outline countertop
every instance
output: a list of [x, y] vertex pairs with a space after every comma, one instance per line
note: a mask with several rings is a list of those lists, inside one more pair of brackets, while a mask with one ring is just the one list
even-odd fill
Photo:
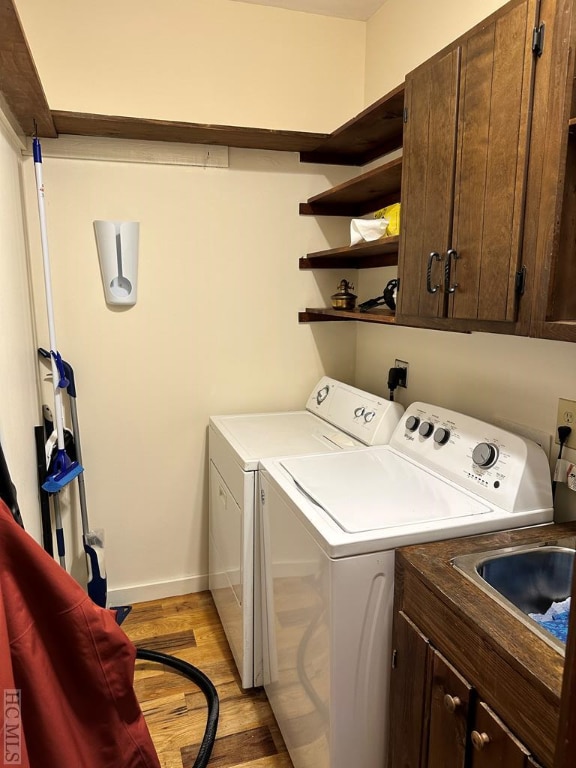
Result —
[[[560, 539], [576, 536], [576, 522], [538, 526], [405, 547], [396, 551], [396, 579], [401, 579], [407, 596], [413, 593], [413, 577], [423, 582], [429, 595], [430, 611], [424, 602], [414, 603], [412, 610], [419, 609], [413, 620], [423, 622], [423, 628], [432, 642], [444, 646], [457, 666], [471, 674], [471, 681], [484, 697], [499, 697], [503, 687], [519, 686], [519, 710], [523, 710], [522, 691], [537, 691], [538, 701], [547, 701], [549, 710], [557, 714], [560, 704], [564, 657], [484, 592], [450, 563], [457, 556], [521, 545], [552, 543]], [[543, 733], [550, 730], [550, 722], [539, 736], [540, 758], [547, 764], [555, 733]], [[520, 728], [527, 735], [529, 707]], [[501, 659], [487, 665], [479, 659], [486, 654], [491, 659]], [[512, 675], [501, 673], [508, 666]], [[536, 733], [539, 723], [532, 723]]]

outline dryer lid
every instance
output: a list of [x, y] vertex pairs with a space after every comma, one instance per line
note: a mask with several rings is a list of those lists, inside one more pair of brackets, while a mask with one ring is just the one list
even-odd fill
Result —
[[302, 493], [323, 510], [347, 533], [358, 533], [434, 521], [446, 521], [446, 527], [450, 528], [450, 520], [492, 512], [491, 508], [453, 484], [401, 457], [387, 447], [379, 449], [328, 455], [313, 456], [282, 460], [282, 465]]
[[252, 414], [245, 414], [211, 417], [210, 422], [213, 428], [218, 430], [235, 449], [244, 462], [257, 461], [262, 458], [274, 456], [287, 456], [301, 454], [325, 453], [363, 447], [362, 443], [316, 416], [306, 411], [296, 412]]

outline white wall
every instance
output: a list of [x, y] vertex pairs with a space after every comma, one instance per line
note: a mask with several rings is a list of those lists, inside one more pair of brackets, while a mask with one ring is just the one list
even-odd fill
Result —
[[[407, 390], [399, 390], [398, 399], [405, 404], [418, 400], [436, 403], [464, 411], [487, 420], [499, 417], [556, 435], [557, 398], [576, 399], [576, 349], [573, 344], [490, 334], [459, 334], [404, 328], [391, 328], [358, 324], [356, 385], [385, 394], [388, 368], [399, 358], [409, 363], [409, 386]], [[367, 102], [372, 101], [400, 83], [408, 72], [503, 4], [493, 0], [477, 0], [472, 5], [455, 0], [443, 0], [433, 5], [414, 0], [387, 0], [383, 7], [368, 23], [367, 46]], [[358, 271], [359, 291], [361, 299], [380, 294], [388, 279], [396, 275], [394, 269]], [[556, 512], [558, 519], [576, 518], [576, 495], [560, 485], [557, 493]], [[576, 460], [576, 452], [566, 451], [564, 457]], [[557, 455], [558, 446], [552, 446], [552, 459]]]
[[51, 109], [288, 130], [330, 132], [363, 108], [366, 23], [224, 0], [164, 0], [160, 3], [131, 0], [101, 0], [97, 3], [60, 0], [56, 3], [33, 0], [15, 0]]
[[0, 112], [0, 243], [0, 358], [0, 439], [12, 479], [17, 489], [19, 504], [26, 529], [39, 540], [41, 531], [38, 500], [34, 427], [39, 421], [36, 355], [33, 335], [27, 261], [22, 210], [20, 140], [10, 128], [4, 113]]
[[[206, 587], [207, 565], [207, 488], [206, 433], [209, 415], [219, 413], [301, 408], [317, 380], [325, 373], [351, 382], [354, 376], [355, 328], [297, 325], [297, 310], [325, 304], [336, 288], [334, 275], [299, 272], [297, 258], [309, 251], [336, 246], [344, 238], [343, 223], [298, 216], [298, 203], [351, 175], [349, 169], [328, 169], [300, 164], [296, 154], [231, 149], [228, 169], [43, 158], [58, 347], [76, 371], [80, 427], [91, 525], [106, 529], [109, 586], [116, 599], [137, 599]], [[141, 221], [138, 303], [131, 309], [113, 310], [105, 305], [93, 229], [94, 219], [124, 219]], [[47, 346], [45, 316], [32, 160], [25, 162], [28, 213], [39, 340]], [[74, 573], [80, 580], [84, 566], [78, 544]], [[78, 524], [68, 537], [78, 539]], [[66, 525], [73, 513], [65, 509]]]
[[504, 4], [501, 0], [475, 0], [471, 2], [460, 2], [456, 0], [438, 0], [434, 4], [420, 0], [386, 0], [380, 10], [368, 21], [366, 39], [365, 101], [368, 106], [389, 91], [403, 82], [408, 73]]

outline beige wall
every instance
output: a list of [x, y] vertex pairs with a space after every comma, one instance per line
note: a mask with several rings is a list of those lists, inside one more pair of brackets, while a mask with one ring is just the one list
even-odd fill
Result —
[[362, 109], [364, 95], [365, 23], [223, 0], [165, 0], [161, 3], [143, 3], [136, 0], [102, 0], [97, 3], [68, 0], [42, 3], [37, 0], [15, 0], [51, 109], [267, 128], [329, 132]]
[[[297, 325], [297, 309], [327, 303], [341, 276], [356, 280], [360, 300], [379, 294], [394, 270], [298, 272], [298, 258], [304, 253], [346, 243], [348, 220], [298, 217], [298, 203], [358, 172], [353, 169], [300, 165], [295, 154], [231, 150], [229, 169], [46, 158], [44, 166], [59, 348], [75, 367], [90, 519], [94, 527], [106, 529], [109, 582], [114, 601], [139, 599], [205, 587], [207, 549], [206, 426], [210, 413], [299, 408], [323, 372], [384, 394], [387, 370], [397, 356], [410, 362], [410, 387], [399, 396], [405, 404], [419, 398], [454, 406], [488, 419], [497, 415], [553, 433], [556, 397], [574, 397], [574, 345], [487, 335], [459, 335], [357, 324]], [[226, 9], [196, 39], [198, 52], [221, 44], [214, 24], [228, 30], [231, 18], [244, 48], [232, 50], [227, 62], [236, 78], [210, 73], [218, 100], [200, 92], [182, 99], [182, 88], [190, 88], [190, 66], [184, 79], [176, 57], [183, 43], [173, 23], [171, 39], [161, 38], [153, 66], [162, 60], [180, 85], [162, 92], [151, 80], [153, 64], [145, 60], [136, 74], [131, 68], [136, 51], [130, 47], [125, 60], [116, 59], [120, 38], [94, 18], [89, 38], [76, 37], [72, 25], [82, 19], [78, 3], [41, 4], [17, 0], [50, 103], [57, 108], [137, 114], [175, 119], [328, 131], [363, 107], [364, 77], [356, 62], [351, 68], [341, 48], [362, 59], [367, 29], [366, 96], [372, 102], [403, 79], [403, 74], [494, 9], [484, 2], [464, 20], [458, 2], [445, 0], [437, 14], [445, 23], [431, 35], [427, 9], [413, 8], [408, 22], [405, 0], [390, 0], [367, 25], [329, 20], [222, 0], [164, 5], [173, 14]], [[92, 226], [97, 217], [141, 221], [139, 301], [131, 310], [115, 311], [105, 306]], [[278, 71], [282, 87], [249, 89], [262, 49], [245, 43], [257, 26], [260, 47], [275, 24], [295, 31], [284, 63], [273, 57], [267, 73]], [[47, 345], [32, 160], [26, 159], [24, 166], [35, 306], [40, 343]], [[299, 70], [300, 31], [311, 24], [327, 55], [305, 71]], [[73, 571], [80, 580], [84, 572], [74, 494], [71, 506], [64, 503], [65, 525], [74, 556]], [[115, 68], [112, 72], [100, 54], [91, 59], [92, 44], [103, 34], [110, 34]], [[33, 349], [22, 374], [30, 391], [21, 401], [33, 410]], [[150, 31], [134, 17], [129, 40], [143, 41]], [[405, 20], [392, 40], [384, 21], [394, 13]], [[285, 62], [292, 59], [295, 79], [290, 87], [282, 80]], [[561, 488], [559, 506], [567, 513], [572, 505]], [[344, 45], [343, 32], [356, 42]]]
[[[298, 204], [311, 195], [348, 177], [350, 170], [300, 165], [296, 154], [231, 150], [228, 169], [44, 158], [44, 171], [58, 345], [76, 371], [79, 414], [91, 524], [106, 530], [109, 585], [117, 601], [205, 588], [207, 568], [207, 488], [206, 433], [209, 415], [219, 413], [301, 408], [317, 380], [325, 373], [350, 381], [354, 380], [355, 328], [298, 326], [297, 310], [326, 303], [336, 287], [333, 273], [305, 273], [298, 270], [298, 257], [306, 252], [336, 245], [345, 237], [341, 222], [298, 217]], [[105, 305], [92, 222], [96, 219], [134, 219], [141, 222], [138, 302], [133, 308], [114, 311]], [[25, 165], [35, 295], [41, 344], [47, 343], [32, 160]], [[74, 573], [80, 580], [84, 567], [78, 543]], [[68, 535], [70, 541], [78, 539], [78, 524]], [[65, 519], [68, 528], [73, 514], [66, 508]]]
[[[409, 362], [409, 388], [399, 393], [398, 399], [405, 404], [421, 400], [452, 407], [488, 420], [498, 417], [554, 435], [558, 397], [576, 399], [576, 350], [573, 344], [511, 337], [494, 334], [456, 334], [404, 328], [387, 328], [358, 324], [356, 385], [382, 393], [386, 392], [387, 360], [395, 357]], [[402, 81], [405, 74], [497, 8], [503, 3], [486, 0], [468, 4], [453, 0], [444, 0], [433, 5], [413, 0], [389, 0], [368, 23], [367, 46], [367, 102], [372, 101]], [[380, 294], [385, 283], [396, 273], [391, 269], [359, 271], [359, 292], [362, 298]], [[576, 496], [561, 485], [557, 497], [557, 516], [576, 518]], [[576, 459], [576, 452], [566, 451], [566, 458]], [[554, 445], [551, 455], [556, 456], [558, 447]]]
[[0, 367], [0, 439], [12, 479], [17, 488], [19, 504], [26, 529], [38, 539], [40, 535], [40, 525], [36, 473], [34, 426], [39, 423], [38, 396], [35, 347], [33, 335], [24, 226], [22, 214], [20, 141], [10, 128], [3, 113], [0, 112], [0, 243], [0, 352], [2, 360]]
[[456, 0], [441, 0], [431, 3], [420, 0], [386, 0], [383, 6], [367, 23], [366, 45], [365, 102], [370, 104], [404, 81], [405, 75], [505, 3], [500, 0], [475, 0], [471, 2], [460, 2]]

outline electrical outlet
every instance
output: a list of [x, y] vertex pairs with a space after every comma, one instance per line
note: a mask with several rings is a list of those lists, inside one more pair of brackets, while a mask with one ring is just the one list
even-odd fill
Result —
[[404, 361], [396, 359], [395, 362], [395, 367], [404, 369], [405, 372], [403, 377], [399, 381], [397, 386], [407, 388], [407, 381], [409, 364]]
[[[573, 449], [576, 449], [576, 402], [571, 400], [559, 399], [558, 404], [557, 420], [556, 424], [557, 428], [561, 426], [569, 426], [572, 430], [565, 443], [565, 447]], [[556, 428], [555, 443], [559, 445], [558, 433]]]

